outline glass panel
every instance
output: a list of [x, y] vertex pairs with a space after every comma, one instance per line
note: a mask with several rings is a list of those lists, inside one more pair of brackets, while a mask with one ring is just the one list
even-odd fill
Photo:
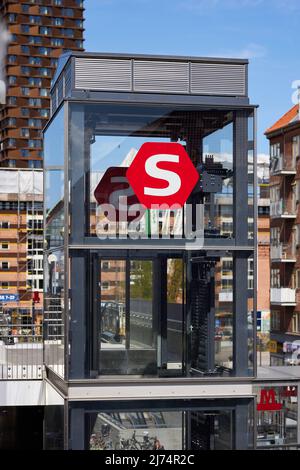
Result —
[[191, 450], [229, 450], [233, 449], [233, 434], [232, 411], [220, 411], [209, 410], [205, 411], [196, 411], [191, 412]]
[[62, 251], [47, 252], [44, 261], [44, 348], [45, 362], [47, 366], [55, 371], [59, 375], [64, 376], [64, 327], [63, 323], [64, 301], [64, 255]]
[[44, 426], [44, 450], [64, 450], [64, 438], [63, 434], [64, 426], [64, 405], [45, 405]]
[[45, 170], [45, 230], [46, 248], [49, 249], [63, 245], [64, 235], [64, 182], [64, 174], [63, 170]]
[[183, 431], [182, 426], [183, 412], [155, 412], [141, 411], [139, 412], [128, 412], [100, 413], [91, 417], [92, 427], [90, 434], [89, 446], [89, 450], [182, 450], [182, 437]]
[[101, 350], [110, 349], [125, 349], [126, 345], [126, 322], [125, 316], [126, 272], [126, 261], [122, 260], [103, 260], [101, 263], [101, 344]]
[[279, 386], [260, 386], [256, 388], [257, 400], [257, 448], [297, 444], [298, 401], [297, 399], [298, 391], [298, 387], [293, 385]]
[[224, 128], [211, 130], [208, 136], [203, 139], [203, 161], [208, 167], [217, 168], [224, 172], [224, 176], [222, 180], [222, 190], [217, 193], [206, 194], [204, 199], [205, 207], [205, 237], [209, 237], [233, 238], [233, 124], [229, 123]]
[[168, 362], [167, 367], [168, 370], [182, 372], [183, 364], [183, 325], [184, 327], [183, 316], [184, 290], [184, 283], [183, 279], [184, 273], [183, 259], [168, 259], [167, 262], [167, 358]]
[[64, 162], [64, 107], [62, 107], [46, 130], [44, 136], [44, 161], [45, 167], [52, 166], [62, 166], [63, 168]]
[[[95, 236], [103, 231], [103, 221], [106, 216], [102, 208], [95, 190], [101, 181], [104, 186], [105, 177], [109, 179], [108, 185], [109, 196], [105, 193], [108, 200], [115, 191], [121, 191], [122, 196], [130, 191], [129, 183], [121, 188], [114, 185], [109, 177], [104, 175], [109, 168], [120, 169], [120, 176], [124, 176], [127, 168], [133, 161], [142, 144], [149, 142], [176, 142], [182, 144], [194, 164], [202, 175], [205, 174], [206, 190], [198, 188], [191, 200], [193, 205], [206, 203], [206, 237], [232, 238], [233, 208], [232, 210], [233, 176], [233, 111], [187, 110], [162, 106], [112, 105], [101, 105], [85, 105], [81, 108], [84, 114], [84, 120], [79, 120], [79, 107], [71, 105], [71, 119], [75, 122], [71, 129], [71, 146], [76, 143], [77, 136], [82, 133], [82, 143], [85, 154], [89, 156], [86, 162], [87, 190], [90, 202], [88, 214], [87, 235]], [[162, 215], [162, 220], [157, 222], [159, 229], [159, 236], [163, 236], [164, 221], [168, 221], [169, 214], [157, 214], [156, 219]], [[109, 224], [116, 236], [124, 235], [117, 219]], [[176, 233], [182, 236], [182, 229], [177, 233], [177, 227], [182, 217], [170, 217], [171, 221], [175, 222]], [[142, 219], [143, 233], [149, 234], [149, 229], [144, 229], [146, 216]], [[213, 178], [214, 184], [209, 183]], [[121, 197], [119, 192], [116, 197]], [[151, 224], [154, 223], [150, 216]], [[98, 187], [98, 191], [104, 196]]]

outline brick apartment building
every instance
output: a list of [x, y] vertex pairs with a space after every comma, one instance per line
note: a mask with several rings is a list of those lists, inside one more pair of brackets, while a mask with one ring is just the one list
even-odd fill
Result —
[[271, 336], [272, 344], [271, 365], [298, 364], [297, 352], [298, 348], [297, 342], [300, 338], [300, 258], [299, 254], [300, 240], [300, 214], [299, 210], [300, 196], [300, 114], [299, 105], [295, 105], [271, 127], [266, 131], [266, 135], [270, 142], [271, 170], [270, 186], [271, 213], [271, 324]]
[[49, 96], [50, 84], [56, 68], [58, 57], [64, 52], [70, 50], [83, 51], [83, 0], [0, 0], [0, 17], [3, 18], [11, 34], [11, 40], [8, 47], [6, 66], [7, 96], [6, 103], [0, 111], [0, 166], [4, 167], [33, 168], [42, 168], [42, 142], [41, 131], [48, 119], [50, 111], [50, 100]]

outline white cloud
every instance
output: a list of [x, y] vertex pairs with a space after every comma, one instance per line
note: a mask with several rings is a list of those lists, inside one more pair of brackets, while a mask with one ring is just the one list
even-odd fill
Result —
[[267, 49], [263, 45], [254, 43], [251, 43], [240, 49], [234, 50], [227, 49], [229, 50], [227, 50], [216, 51], [213, 53], [208, 55], [211, 55], [215, 57], [220, 57], [241, 58], [252, 59], [265, 57], [267, 53]]

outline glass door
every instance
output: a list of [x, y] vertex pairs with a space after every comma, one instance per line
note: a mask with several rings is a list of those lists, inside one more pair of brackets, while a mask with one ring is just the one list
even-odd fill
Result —
[[96, 281], [93, 288], [97, 290], [96, 301], [94, 305], [94, 314], [97, 318], [97, 324], [98, 374], [103, 375], [124, 375], [155, 376], [162, 375], [177, 376], [183, 374], [183, 343], [184, 313], [183, 260], [179, 258], [172, 258], [164, 255], [149, 258], [121, 259], [95, 257], [96, 267]]

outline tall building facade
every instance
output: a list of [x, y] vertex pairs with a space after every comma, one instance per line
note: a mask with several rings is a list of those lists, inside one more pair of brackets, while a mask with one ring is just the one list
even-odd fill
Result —
[[50, 100], [49, 95], [50, 85], [57, 65], [57, 61], [62, 52], [73, 50], [79, 51], [83, 49], [83, 0], [0, 0], [0, 14], [7, 26], [11, 35], [7, 56], [6, 65], [7, 99], [0, 112], [0, 166], [5, 167], [30, 168], [41, 168], [43, 156], [41, 131], [50, 116]]
[[271, 365], [299, 365], [300, 343], [300, 258], [299, 254], [300, 238], [300, 214], [299, 210], [300, 196], [300, 112], [299, 105], [295, 105], [271, 127], [266, 131], [266, 135], [270, 142], [271, 167], [270, 172], [270, 188], [271, 246]]

